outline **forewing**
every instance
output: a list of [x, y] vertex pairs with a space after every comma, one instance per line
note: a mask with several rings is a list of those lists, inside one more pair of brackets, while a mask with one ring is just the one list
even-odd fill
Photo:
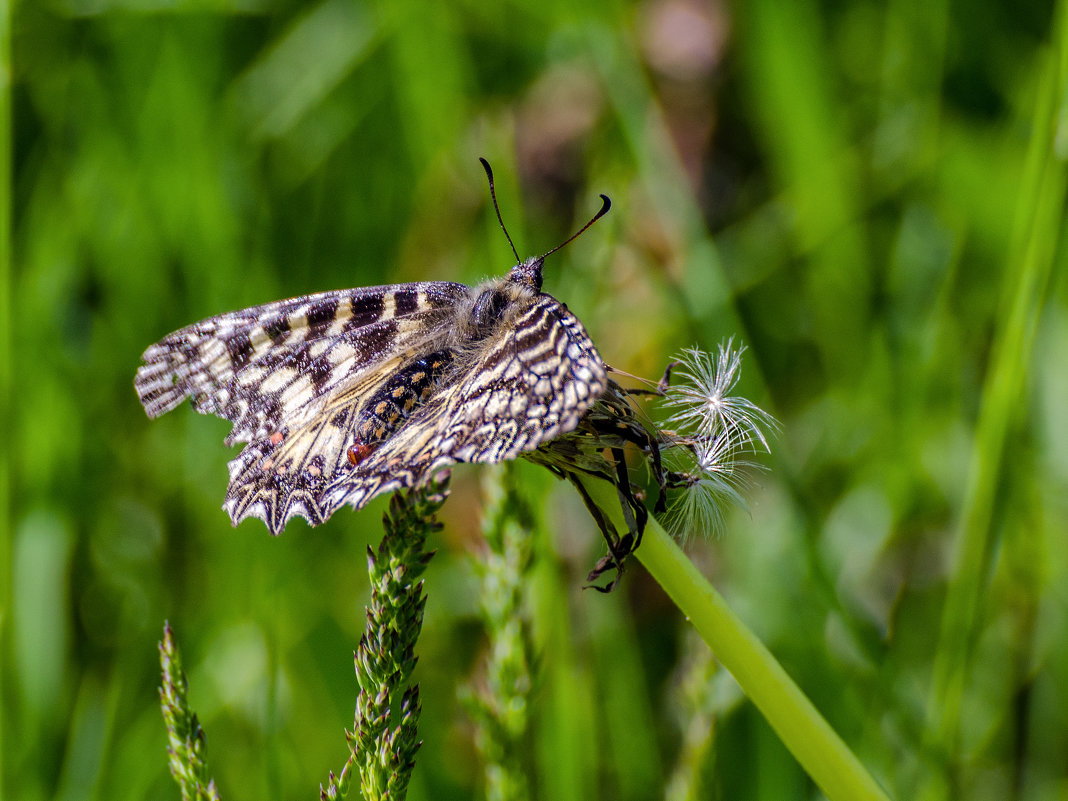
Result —
[[576, 427], [584, 414], [605, 389], [607, 378], [603, 362], [580, 321], [550, 295], [538, 295], [516, 319], [514, 327], [504, 332], [476, 363], [467, 368], [356, 468], [341, 466], [335, 479], [325, 486], [316, 505], [324, 519], [343, 503], [359, 508], [380, 493], [419, 483], [440, 467], [457, 462], [499, 462], [519, 456]]
[[175, 332], [146, 350], [135, 380], [136, 389], [149, 417], [156, 417], [175, 407], [189, 396], [198, 412], [215, 414], [235, 423], [226, 444], [269, 440], [284, 429], [295, 430], [315, 418], [328, 399], [380, 373], [380, 367], [395, 355], [417, 347], [417, 340], [435, 327], [435, 321], [471, 291], [465, 285], [451, 282], [423, 282], [328, 292], [263, 305], [210, 318]]

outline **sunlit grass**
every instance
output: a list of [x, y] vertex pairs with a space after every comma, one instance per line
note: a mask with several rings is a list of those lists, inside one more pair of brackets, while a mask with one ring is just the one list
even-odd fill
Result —
[[[220, 507], [226, 482], [225, 424], [182, 409], [150, 425], [139, 409], [131, 381], [143, 348], [175, 328], [218, 312], [323, 289], [416, 280], [473, 280], [506, 271], [513, 259], [492, 215], [477, 157], [493, 162], [503, 212], [521, 255], [547, 251], [611, 195], [612, 214], [545, 265], [545, 288], [582, 318], [608, 363], [655, 380], [678, 350], [736, 338], [748, 347], [741, 390], [784, 425], [748, 497], [751, 514], [730, 514], [720, 540], [689, 542], [686, 552], [890, 797], [1053, 798], [1066, 780], [1063, 548], [1068, 338], [1062, 275], [1064, 19], [1043, 3], [1003, 9], [979, 3], [818, 5], [760, 0], [725, 7], [654, 0], [637, 5], [301, 3], [173, 10], [145, 0], [115, 4], [72, 1], [2, 7], [14, 59], [8, 113], [13, 177], [4, 182], [0, 302], [0, 395], [12, 398], [0, 500], [12, 499], [0, 542], [0, 796], [32, 800], [59, 797], [158, 798], [173, 793], [157, 706], [155, 644], [164, 618], [176, 625], [222, 798], [306, 798], [338, 762], [339, 732], [352, 723], [352, 650], [363, 629], [365, 547], [378, 545], [382, 505], [271, 539], [255, 521], [232, 531]], [[711, 798], [810, 798], [816, 787], [724, 670], [711, 672], [702, 746], [671, 706], [690, 623], [637, 564], [608, 598], [580, 589], [602, 545], [574, 491], [527, 464], [515, 471], [535, 515], [526, 599], [536, 660], [525, 765], [540, 797], [645, 799], [663, 795], [671, 775], [699, 776]], [[429, 599], [414, 679], [421, 686], [420, 750], [408, 798], [469, 798], [481, 792], [484, 768], [456, 690], [475, 673], [487, 645], [469, 556], [481, 511], [478, 469], [458, 469], [426, 579]]]

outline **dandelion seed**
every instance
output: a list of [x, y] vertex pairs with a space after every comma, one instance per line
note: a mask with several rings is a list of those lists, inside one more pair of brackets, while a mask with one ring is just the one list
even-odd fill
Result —
[[746, 440], [747, 444], [755, 448], [757, 443], [766, 451], [770, 449], [763, 429], [776, 430], [778, 426], [774, 418], [746, 398], [730, 395], [740, 376], [741, 356], [746, 347], [734, 349], [732, 339], [721, 345], [715, 359], [708, 353], [695, 348], [686, 349], [678, 360], [675, 376], [682, 381], [668, 389], [664, 405], [673, 411], [666, 424], [684, 432], [693, 432], [706, 438], [726, 432], [732, 441]]
[[675, 374], [677, 382], [667, 390], [664, 403], [672, 412], [666, 423], [679, 433], [665, 450], [665, 458], [673, 470], [672, 476], [677, 493], [668, 508], [666, 526], [675, 535], [683, 539], [696, 530], [714, 534], [722, 530], [726, 508], [729, 504], [746, 505], [741, 491], [747, 486], [750, 470], [760, 466], [740, 458], [743, 454], [769, 448], [765, 430], [776, 430], [778, 425], [774, 418], [747, 399], [729, 394], [738, 381], [743, 348], [734, 349], [732, 339], [720, 347], [716, 358], [695, 348], [684, 351]]

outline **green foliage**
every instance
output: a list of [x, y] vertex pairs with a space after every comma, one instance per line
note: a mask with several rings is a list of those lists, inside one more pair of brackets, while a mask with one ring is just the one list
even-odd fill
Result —
[[447, 497], [449, 474], [444, 471], [426, 486], [392, 495], [389, 512], [383, 519], [384, 535], [376, 553], [368, 546], [368, 567], [371, 589], [366, 628], [355, 654], [356, 675], [359, 686], [353, 732], [345, 732], [352, 755], [336, 780], [332, 773], [328, 786], [321, 791], [323, 799], [345, 798], [353, 767], [359, 772], [363, 799], [405, 799], [418, 748], [417, 727], [420, 712], [419, 687], [410, 681], [417, 659], [415, 648], [422, 626], [426, 598], [422, 576], [434, 553], [425, 549], [427, 536], [442, 529], [434, 518]]
[[[688, 553], [892, 797], [1048, 800], [1066, 786], [1068, 572], [1064, 487], [1068, 479], [1068, 312], [1064, 276], [1064, 10], [1044, 2], [907, 4], [896, 0], [596, 3], [283, 1], [23, 0], [1, 10], [11, 84], [0, 125], [12, 143], [0, 261], [0, 403], [10, 399], [0, 476], [0, 797], [24, 799], [175, 798], [156, 701], [153, 650], [162, 618], [179, 627], [199, 718], [210, 734], [213, 778], [226, 798], [303, 798], [339, 762], [340, 732], [352, 722], [351, 648], [363, 632], [364, 552], [379, 543], [382, 505], [271, 539], [254, 520], [232, 530], [223, 511], [227, 424], [182, 409], [148, 422], [130, 386], [141, 351], [169, 331], [211, 314], [317, 290], [412, 280], [474, 280], [510, 267], [476, 157], [493, 162], [503, 215], [523, 255], [548, 250], [597, 209], [599, 191], [613, 198], [613, 212], [545, 265], [545, 288], [582, 318], [609, 364], [655, 380], [680, 347], [711, 348], [732, 335], [747, 348], [739, 389], [784, 425], [748, 499], [752, 514], [729, 514], [721, 539], [687, 544]], [[516, 472], [536, 517], [526, 586], [537, 665], [527, 723], [533, 798], [660, 798], [674, 775], [702, 776], [710, 798], [810, 799], [815, 787], [725, 670], [715, 671], [699, 712], [709, 739], [694, 738], [669, 705], [688, 624], [637, 562], [608, 598], [579, 589], [604, 547], [573, 489], [526, 464]], [[486, 767], [456, 693], [486, 651], [479, 585], [466, 554], [480, 549], [478, 468], [457, 468], [425, 579], [429, 597], [413, 680], [420, 685], [420, 749], [408, 799], [472, 798]]]
[[476, 551], [474, 569], [479, 578], [480, 608], [489, 643], [484, 676], [473, 681], [461, 691], [461, 699], [476, 728], [475, 743], [484, 764], [485, 797], [491, 801], [525, 801], [531, 797], [529, 763], [523, 758], [528, 746], [535, 657], [530, 629], [529, 612], [524, 602], [532, 575], [534, 516], [524, 500], [517, 479], [517, 464], [506, 463], [501, 469], [488, 470], [483, 486], [486, 498], [482, 531], [487, 546]]
[[170, 624], [165, 624], [163, 640], [159, 644], [160, 661], [162, 672], [162, 684], [159, 691], [161, 707], [168, 738], [168, 752], [171, 773], [181, 790], [184, 801], [218, 801], [219, 795], [213, 781], [209, 778], [205, 758], [205, 737], [196, 715], [191, 709], [187, 699], [188, 683], [181, 665], [181, 659]]

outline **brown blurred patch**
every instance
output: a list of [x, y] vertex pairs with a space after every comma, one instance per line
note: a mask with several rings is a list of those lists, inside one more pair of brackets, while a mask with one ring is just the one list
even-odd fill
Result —
[[516, 138], [519, 168], [527, 198], [541, 209], [552, 209], [554, 219], [568, 220], [575, 205], [575, 196], [584, 182], [583, 153], [588, 135], [598, 125], [605, 106], [605, 99], [595, 76], [588, 65], [573, 63], [553, 67], [534, 84], [518, 111]]
[[638, 37], [643, 57], [649, 69], [665, 120], [695, 195], [700, 198], [708, 194], [709, 159], [718, 118], [717, 93], [725, 53], [731, 32], [728, 11], [722, 3], [699, 0], [652, 0], [642, 6], [637, 18]]

